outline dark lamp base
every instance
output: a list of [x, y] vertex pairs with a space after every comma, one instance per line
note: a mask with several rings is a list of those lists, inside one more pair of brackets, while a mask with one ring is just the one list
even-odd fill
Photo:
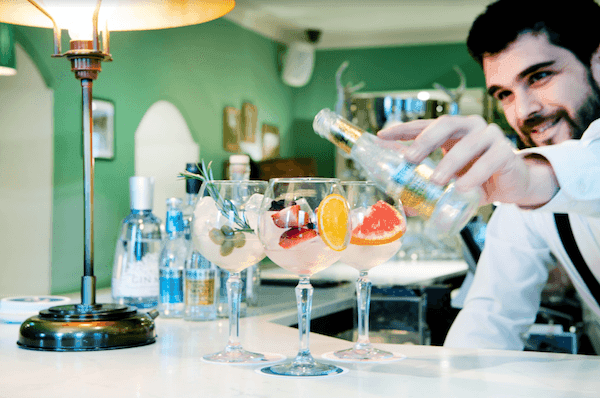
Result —
[[72, 305], [56, 306], [42, 311], [38, 314], [27, 319], [21, 326], [17, 344], [22, 348], [27, 349], [49, 351], [93, 351], [126, 348], [151, 344], [156, 341], [156, 336], [154, 320], [158, 314], [156, 310], [148, 313], [140, 313], [133, 307], [114, 304], [102, 304], [86, 305], [76, 304]]

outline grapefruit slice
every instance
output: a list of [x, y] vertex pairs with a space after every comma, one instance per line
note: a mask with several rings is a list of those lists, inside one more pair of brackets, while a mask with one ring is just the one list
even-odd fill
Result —
[[394, 241], [400, 238], [406, 230], [406, 221], [401, 213], [392, 206], [381, 200], [370, 207], [364, 218], [362, 223], [353, 229], [350, 243], [356, 245], [383, 245]]
[[338, 194], [330, 194], [323, 199], [317, 210], [317, 218], [319, 235], [328, 247], [336, 251], [343, 251], [348, 245], [349, 212], [347, 203], [344, 197]]

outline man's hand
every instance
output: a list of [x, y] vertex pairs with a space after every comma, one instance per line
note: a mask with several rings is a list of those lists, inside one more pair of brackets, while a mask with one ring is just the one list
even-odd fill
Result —
[[443, 186], [453, 178], [457, 178], [455, 185], [457, 190], [465, 191], [479, 188], [483, 192], [481, 205], [496, 201], [508, 203], [515, 203], [523, 207], [538, 207], [548, 202], [558, 190], [558, 185], [552, 169], [546, 159], [540, 156], [524, 157], [515, 152], [514, 147], [496, 124], [487, 124], [481, 116], [448, 116], [444, 115], [436, 119], [415, 121], [401, 124], [382, 130], [377, 134], [380, 138], [388, 140], [415, 140], [405, 152], [406, 160], [418, 164], [437, 148], [441, 147], [445, 154], [432, 175], [432, 182]]

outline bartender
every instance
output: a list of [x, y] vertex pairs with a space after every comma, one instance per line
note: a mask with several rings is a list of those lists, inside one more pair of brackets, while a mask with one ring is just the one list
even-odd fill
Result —
[[379, 132], [378, 137], [391, 140], [415, 140], [406, 154], [408, 160], [418, 163], [440, 146], [446, 153], [432, 175], [433, 182], [444, 185], [456, 177], [456, 190], [479, 189], [482, 193], [482, 204], [502, 202], [495, 210], [487, 227], [485, 245], [478, 262], [474, 279], [464, 304], [445, 340], [444, 346], [520, 350], [524, 348], [524, 335], [535, 320], [540, 304], [542, 291], [548, 279], [549, 271], [559, 263], [563, 265], [582, 301], [586, 331], [596, 351], [600, 353], [600, 122], [600, 33], [596, 26], [600, 18], [600, 6], [593, 0], [571, 0], [567, 5], [551, 7], [543, 0], [499, 0], [489, 6], [473, 23], [467, 41], [469, 51], [482, 67], [488, 91], [503, 107], [507, 120], [528, 149], [517, 151], [496, 124], [488, 124], [479, 116], [444, 116], [434, 120], [422, 120], [390, 127]]

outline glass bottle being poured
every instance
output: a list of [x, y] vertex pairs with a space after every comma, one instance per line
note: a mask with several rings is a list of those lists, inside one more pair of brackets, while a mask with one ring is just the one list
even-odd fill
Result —
[[316, 133], [333, 143], [342, 150], [361, 167], [368, 177], [390, 196], [400, 199], [404, 206], [414, 211], [426, 220], [425, 233], [431, 236], [449, 236], [458, 234], [472, 217], [478, 208], [480, 194], [476, 191], [460, 192], [455, 190], [453, 182], [443, 187], [432, 183], [430, 179], [434, 166], [428, 159], [420, 164], [409, 163], [400, 150], [388, 141], [383, 140], [363, 130], [329, 109], [323, 109], [314, 117], [313, 128]]

